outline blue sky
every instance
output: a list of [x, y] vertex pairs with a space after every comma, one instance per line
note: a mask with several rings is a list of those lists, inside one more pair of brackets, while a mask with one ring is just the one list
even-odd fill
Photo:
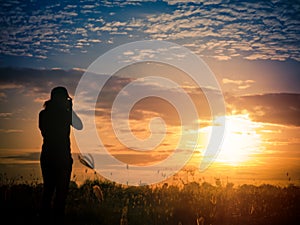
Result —
[[300, 6], [299, 1], [219, 1], [192, 1], [194, 2], [172, 0], [167, 1], [33, 1], [1, 1], [1, 29], [0, 66], [12, 66], [50, 68], [56, 67], [67, 68], [79, 67], [85, 68], [100, 55], [106, 51], [123, 43], [140, 40], [151, 39], [172, 41], [187, 47], [200, 56], [208, 59], [227, 60], [238, 58], [249, 60], [273, 60], [277, 61], [294, 60], [299, 62]]

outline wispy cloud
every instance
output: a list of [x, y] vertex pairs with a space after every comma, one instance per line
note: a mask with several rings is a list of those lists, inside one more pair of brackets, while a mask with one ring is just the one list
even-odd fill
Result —
[[242, 114], [248, 113], [253, 120], [259, 122], [279, 124], [296, 126], [300, 126], [300, 94], [282, 93], [275, 93], [273, 94], [252, 95], [236, 97], [231, 96], [227, 96], [226, 101], [227, 101], [228, 111], [235, 114], [244, 113]]
[[[175, 41], [190, 47], [195, 53], [204, 56], [212, 57], [219, 60], [228, 60], [234, 57], [243, 57], [249, 60], [267, 59], [274, 60], [280, 60], [293, 59], [299, 61], [300, 24], [299, 19], [300, 4], [292, 1], [255, 2], [249, 1], [228, 2], [222, 1], [183, 1], [172, 0], [164, 2], [152, 0], [150, 4], [157, 7], [149, 9], [150, 1], [105, 1], [100, 3], [96, 1], [74, 5], [71, 1], [58, 4], [45, 3], [38, 6], [36, 1], [26, 1], [21, 4], [15, 2], [6, 2], [0, 10], [1, 18], [1, 27], [0, 38], [2, 43], [0, 47], [0, 53], [4, 55], [33, 57], [43, 59], [62, 53], [87, 53], [90, 47], [111, 44], [116, 44], [114, 40], [118, 37], [122, 37], [123, 42], [144, 39], [157, 39]], [[29, 12], [28, 8], [36, 8]]]
[[25, 131], [18, 129], [0, 129], [0, 133], [21, 133]]
[[[1, 95], [3, 100], [7, 99], [7, 96], [13, 97], [19, 96], [21, 90], [22, 95], [35, 101], [42, 102], [48, 98], [51, 88], [57, 85], [63, 85], [67, 87], [71, 95], [74, 94], [79, 81], [84, 71], [79, 68], [67, 71], [60, 69], [45, 70], [0, 68], [1, 78]], [[258, 121], [282, 124], [287, 124], [300, 126], [299, 115], [300, 110], [299, 99], [299, 94], [278, 93], [270, 94], [238, 96], [233, 96], [228, 93], [225, 97], [228, 112], [239, 113], [249, 113], [252, 118]], [[97, 116], [110, 117], [110, 110], [115, 98], [123, 88], [135, 79], [127, 77], [125, 73], [120, 73], [119, 76], [113, 76], [105, 85], [98, 100], [96, 108]], [[147, 98], [138, 106], [132, 119], [137, 121], [143, 120], [147, 117], [163, 116], [166, 119], [167, 123], [176, 124], [177, 114], [165, 101], [160, 101], [160, 108], [157, 110], [157, 99], [153, 98]], [[203, 119], [209, 118], [210, 112], [203, 90], [196, 87], [192, 84], [183, 82], [182, 87], [191, 97], [195, 102], [197, 108], [201, 109], [198, 115]], [[146, 88], [155, 90], [158, 96], [167, 92], [171, 95], [181, 96], [171, 90], [165, 90], [159, 83], [155, 84], [147, 83], [143, 84], [141, 79], [136, 84], [135, 93], [143, 92]], [[240, 80], [242, 79], [223, 78], [222, 82], [225, 85], [232, 86], [232, 90], [236, 89], [244, 89], [248, 88], [256, 82], [250, 79]], [[1, 111], [0, 118], [3, 120], [12, 116], [12, 110]], [[142, 68], [152, 68], [153, 73], [153, 66], [146, 64], [146, 67], [136, 68], [136, 73], [140, 73]], [[174, 75], [175, 71], [170, 69], [169, 73]], [[126, 107], [126, 102], [124, 102], [124, 107]], [[205, 91], [214, 91], [208, 89]]]
[[[67, 87], [70, 93], [74, 93], [79, 80], [85, 70], [78, 68], [70, 70], [65, 70], [57, 68], [49, 69], [36, 69], [20, 68], [16, 69], [12, 68], [0, 68], [1, 80], [0, 89], [5, 97], [7, 92], [11, 90], [19, 90], [24, 94], [37, 97], [38, 96], [45, 94], [49, 95], [50, 91], [53, 87], [58, 85], [62, 85]], [[16, 94], [18, 93], [14, 92]]]
[[240, 89], [246, 89], [250, 87], [251, 85], [252, 84], [256, 82], [253, 80], [234, 80], [226, 78], [223, 78], [222, 80], [223, 84], [232, 84], [237, 86], [239, 90]]

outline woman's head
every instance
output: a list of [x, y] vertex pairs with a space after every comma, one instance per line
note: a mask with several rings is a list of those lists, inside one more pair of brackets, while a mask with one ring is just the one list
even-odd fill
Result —
[[51, 100], [55, 100], [53, 101], [60, 100], [69, 100], [70, 98], [68, 94], [68, 92], [66, 88], [61, 86], [58, 86], [54, 88], [51, 91]]
[[47, 108], [59, 108], [64, 109], [71, 110], [72, 106], [72, 100], [68, 93], [67, 89], [66, 88], [61, 86], [57, 86], [51, 90], [50, 99], [44, 103], [44, 107]]

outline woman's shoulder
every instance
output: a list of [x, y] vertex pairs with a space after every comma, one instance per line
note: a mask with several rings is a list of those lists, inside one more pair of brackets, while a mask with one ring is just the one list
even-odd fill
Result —
[[43, 109], [39, 111], [39, 115], [41, 115], [45, 113], [45, 109]]
[[45, 109], [41, 109], [43, 110], [40, 110], [39, 114], [39, 118], [44, 117], [45, 117], [45, 115], [47, 110]]

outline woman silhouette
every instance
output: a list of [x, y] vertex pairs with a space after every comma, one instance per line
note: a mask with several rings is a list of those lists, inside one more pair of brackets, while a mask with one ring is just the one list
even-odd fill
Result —
[[[43, 139], [42, 152], [41, 150], [40, 162], [43, 179], [43, 193], [41, 209], [42, 207], [42, 216], [43, 224], [49, 222], [53, 217], [58, 222], [63, 222], [65, 211], [65, 206], [70, 180], [72, 169], [73, 160], [72, 158], [70, 144], [70, 127], [72, 126], [77, 129], [82, 129], [82, 122], [72, 109], [72, 99], [69, 97], [67, 89], [64, 87], [59, 86], [52, 89], [50, 100], [46, 101], [44, 105], [44, 109], [39, 113], [39, 126]], [[52, 199], [55, 193], [53, 208], [52, 212]]]

